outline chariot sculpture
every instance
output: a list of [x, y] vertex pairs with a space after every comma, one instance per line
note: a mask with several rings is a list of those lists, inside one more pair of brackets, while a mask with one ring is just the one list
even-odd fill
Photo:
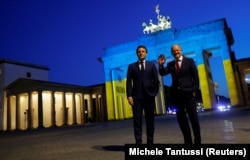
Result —
[[149, 20], [149, 24], [148, 25], [144, 22], [142, 23], [143, 31], [144, 34], [148, 34], [163, 30], [171, 28], [172, 24], [170, 17], [171, 16], [166, 16], [160, 15], [159, 4], [155, 7], [155, 12], [157, 13], [157, 17], [158, 23], [156, 24], [154, 24], [152, 19]]

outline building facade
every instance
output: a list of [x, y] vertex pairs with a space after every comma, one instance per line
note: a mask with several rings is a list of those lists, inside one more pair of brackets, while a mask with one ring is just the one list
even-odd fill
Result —
[[48, 67], [8, 60], [1, 60], [1, 111], [1, 126], [0, 130], [21, 130], [34, 129], [42, 127], [47, 128], [55, 126], [59, 127], [65, 125], [80, 125], [88, 123], [105, 121], [107, 120], [105, 90], [104, 84], [89, 86], [88, 87], [75, 85], [52, 82], [48, 81]]
[[237, 60], [234, 65], [234, 69], [237, 81], [237, 86], [239, 86], [241, 93], [242, 96], [241, 97], [244, 105], [246, 106], [250, 106], [250, 57], [246, 58], [245, 58]]
[[20, 78], [15, 81], [5, 88], [7, 103], [6, 112], [7, 110], [6, 118], [7, 126], [7, 130], [21, 130], [41, 128], [47, 128], [55, 126], [59, 127], [66, 125], [81, 125], [87, 123], [105, 121], [106, 117], [106, 112], [104, 106], [103, 92], [104, 87], [100, 85], [88, 87], [79, 86], [52, 82]]
[[19, 78], [36, 79], [47, 81], [48, 81], [48, 76], [49, 68], [46, 66], [20, 62], [18, 61], [7, 59], [0, 59], [0, 118], [0, 130], [2, 130], [5, 128], [4, 124], [6, 123], [5, 118], [4, 118], [6, 114], [6, 96], [4, 90], [5, 87], [14, 81]]

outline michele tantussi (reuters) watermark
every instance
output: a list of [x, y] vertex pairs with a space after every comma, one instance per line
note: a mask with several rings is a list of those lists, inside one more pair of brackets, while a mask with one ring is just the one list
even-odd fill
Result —
[[181, 157], [196, 159], [222, 159], [220, 158], [229, 159], [233, 159], [237, 160], [244, 159], [250, 159], [250, 144], [215, 144], [193, 145], [171, 144], [160, 144], [148, 145], [144, 144], [140, 145], [132, 144], [125, 144], [125, 160], [144, 159], [150, 159], [148, 158], [157, 159], [162, 159], [167, 158], [168, 160], [171, 159], [175, 159], [175, 160]]

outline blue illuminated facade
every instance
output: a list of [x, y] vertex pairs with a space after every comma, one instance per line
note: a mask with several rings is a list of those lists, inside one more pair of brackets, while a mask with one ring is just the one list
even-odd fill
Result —
[[[135, 40], [112, 46], [105, 49], [105, 54], [102, 58], [105, 75], [105, 82], [107, 101], [108, 119], [123, 119], [132, 117], [131, 106], [128, 105], [126, 97], [126, 78], [127, 68], [130, 63], [138, 60], [135, 52], [137, 45], [143, 45], [147, 46], [148, 50], [147, 60], [155, 62], [157, 67], [157, 58], [162, 52], [167, 58], [167, 62], [172, 60], [172, 56], [170, 52], [170, 48], [172, 44], [177, 43], [181, 45], [183, 52], [185, 56], [193, 58], [196, 62], [199, 73], [201, 93], [205, 109], [212, 109], [216, 102], [212, 76], [209, 64], [209, 58], [216, 56], [220, 56], [222, 57], [229, 94], [232, 105], [240, 104], [239, 97], [232, 66], [232, 54], [231, 45], [233, 45], [234, 41], [231, 31], [227, 24], [226, 19], [222, 18], [217, 20], [197, 25], [182, 29], [176, 29], [172, 28], [165, 30], [143, 35]], [[165, 114], [165, 107], [163, 87], [162, 87], [156, 99], [156, 114]], [[161, 78], [163, 85], [168, 82], [166, 82]]]

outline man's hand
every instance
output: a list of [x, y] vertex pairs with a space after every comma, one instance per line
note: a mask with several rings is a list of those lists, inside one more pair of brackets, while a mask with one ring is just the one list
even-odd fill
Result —
[[128, 102], [132, 107], [134, 104], [134, 102], [132, 97], [128, 97]]
[[162, 54], [160, 54], [158, 58], [158, 62], [159, 66], [163, 66], [166, 60], [165, 56]]

